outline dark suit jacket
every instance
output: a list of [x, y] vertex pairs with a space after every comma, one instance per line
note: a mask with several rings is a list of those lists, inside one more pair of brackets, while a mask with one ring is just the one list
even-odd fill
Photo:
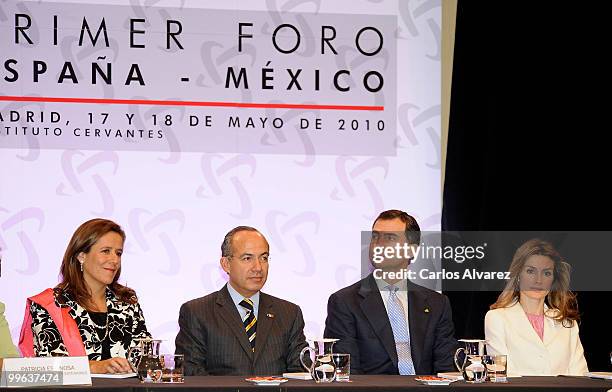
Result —
[[220, 290], [201, 298], [192, 300], [182, 305], [179, 315], [179, 324], [180, 330], [176, 338], [176, 354], [185, 354], [185, 375], [279, 375], [285, 372], [303, 371], [298, 358], [301, 350], [306, 344], [303, 332], [304, 324], [301, 308], [293, 303], [260, 292], [255, 353], [251, 347], [239, 314], [226, 286]]
[[[349, 353], [351, 357], [351, 372], [358, 374], [399, 374], [398, 360], [392, 328], [381, 296], [374, 278], [370, 273], [366, 278], [331, 295], [328, 302], [328, 310], [324, 337], [339, 338], [333, 349], [336, 353]], [[454, 337], [454, 329], [450, 304], [447, 297], [434, 291], [416, 285], [408, 281], [408, 316], [411, 346], [411, 352], [417, 375], [427, 375], [447, 371], [455, 371], [453, 364], [453, 356], [458, 344]]]

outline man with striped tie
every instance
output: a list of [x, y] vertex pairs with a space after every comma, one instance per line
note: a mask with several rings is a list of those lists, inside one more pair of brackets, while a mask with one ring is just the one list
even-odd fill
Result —
[[[453, 355], [457, 345], [448, 297], [391, 274], [381, 277], [370, 272], [364, 279], [333, 294], [329, 297], [325, 332], [324, 337], [341, 339], [334, 346], [334, 352], [351, 354], [351, 372], [358, 374], [378, 374], [425, 375], [454, 370]], [[373, 224], [370, 248], [370, 261], [374, 264], [378, 262], [373, 260], [375, 247], [407, 250], [405, 254], [398, 252], [401, 257], [387, 256], [375, 267], [386, 272], [396, 272], [406, 270], [420, 242], [420, 229], [416, 220], [404, 211], [390, 210], [380, 214]]]
[[228, 275], [229, 281], [221, 290], [183, 304], [180, 310], [179, 321], [180, 330], [176, 338], [176, 354], [185, 354], [185, 375], [280, 375], [285, 372], [303, 371], [299, 361], [299, 353], [306, 344], [303, 332], [304, 322], [301, 310], [297, 305], [261, 292], [267, 278], [270, 260], [269, 245], [264, 236], [254, 228], [240, 225], [227, 233], [221, 246], [221, 266]]

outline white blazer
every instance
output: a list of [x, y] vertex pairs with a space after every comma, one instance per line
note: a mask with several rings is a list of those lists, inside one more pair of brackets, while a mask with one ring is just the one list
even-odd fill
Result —
[[570, 329], [548, 316], [554, 316], [554, 311], [549, 310], [545, 311], [543, 342], [540, 338], [529, 321], [521, 305], [517, 302], [509, 307], [496, 309], [488, 311], [485, 317], [485, 336], [487, 343], [487, 353], [491, 355], [507, 355], [507, 367], [508, 375], [537, 376], [575, 375], [582, 376], [587, 373], [588, 369], [579, 335], [578, 325], [575, 321]]

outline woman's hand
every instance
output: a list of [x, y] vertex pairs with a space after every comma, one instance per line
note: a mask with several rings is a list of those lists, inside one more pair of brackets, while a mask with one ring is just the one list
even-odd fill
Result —
[[125, 373], [133, 371], [128, 362], [125, 358], [116, 357], [105, 360], [99, 361], [89, 361], [90, 371], [95, 374], [110, 374]]

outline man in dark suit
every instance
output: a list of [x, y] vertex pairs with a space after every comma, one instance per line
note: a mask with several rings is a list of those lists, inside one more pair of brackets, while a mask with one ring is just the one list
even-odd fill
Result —
[[[369, 258], [379, 273], [371, 273], [362, 280], [331, 295], [329, 299], [325, 331], [325, 337], [341, 339], [334, 345], [334, 352], [351, 354], [351, 372], [358, 374], [413, 374], [422, 375], [455, 370], [453, 364], [454, 351], [457, 347], [450, 304], [447, 297], [434, 291], [418, 286], [406, 279], [399, 279], [388, 273], [382, 279], [380, 272], [395, 272], [406, 270], [420, 240], [420, 229], [415, 219], [403, 211], [391, 210], [381, 213], [373, 224]], [[395, 249], [406, 249], [405, 257], [398, 251], [383, 260], [374, 260], [375, 247], [391, 247]]]
[[176, 338], [176, 354], [185, 354], [185, 375], [279, 375], [285, 372], [303, 371], [299, 359], [300, 350], [307, 345], [303, 332], [304, 322], [301, 310], [296, 304], [260, 292], [268, 277], [269, 245], [264, 236], [252, 227], [240, 226], [227, 233], [222, 244], [221, 266], [229, 276], [229, 282], [221, 290], [183, 304], [180, 310], [179, 321], [180, 330]]

